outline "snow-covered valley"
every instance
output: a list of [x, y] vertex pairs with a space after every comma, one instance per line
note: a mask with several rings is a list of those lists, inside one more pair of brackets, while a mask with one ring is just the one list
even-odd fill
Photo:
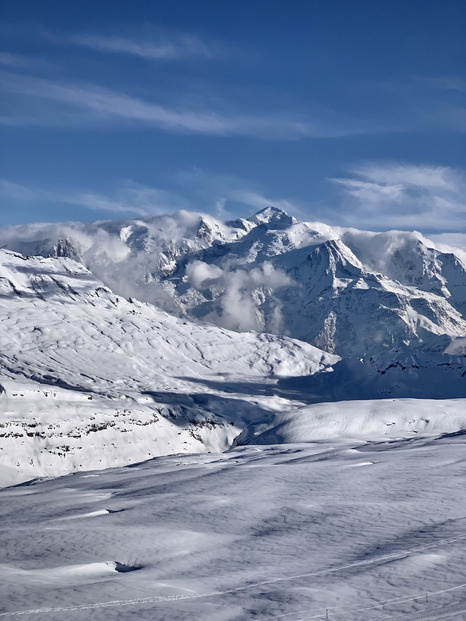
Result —
[[1, 493], [1, 618], [31, 618], [45, 621], [134, 619], [227, 621], [332, 619], [346, 621], [464, 619], [466, 614], [466, 575], [464, 491], [464, 435], [448, 434], [391, 441], [345, 441], [240, 447], [223, 454], [159, 457], [132, 467], [82, 473], [5, 489]]
[[37, 225], [0, 229], [0, 341], [0, 480], [2, 616], [30, 615], [42, 619], [326, 619], [466, 619], [464, 452], [466, 421], [466, 270], [459, 251], [436, 248], [418, 234], [397, 232], [378, 234], [300, 222], [278, 210], [268, 209], [247, 220], [228, 223], [186, 212], [151, 219], [97, 224]]
[[466, 426], [466, 384], [463, 357], [408, 349], [363, 359], [342, 360], [307, 343], [285, 337], [251, 332], [239, 333], [169, 315], [149, 304], [116, 296], [85, 268], [69, 258], [28, 258], [2, 250], [0, 363], [1, 375], [0, 465], [3, 484], [20, 482], [36, 476], [55, 476], [87, 468], [119, 466], [159, 455], [226, 450], [234, 445], [266, 437], [286, 419], [288, 428], [296, 426], [300, 433], [290, 432], [294, 442], [300, 437], [332, 440], [343, 435], [355, 438], [396, 437], [404, 434], [454, 432]]
[[[323, 352], [308, 344], [281, 337], [254, 333], [240, 334], [175, 318], [149, 305], [117, 297], [84, 268], [70, 259], [26, 258], [1, 250], [3, 258], [2, 274], [0, 360], [1, 445], [0, 464], [6, 481], [13, 482], [37, 476], [53, 476], [80, 469], [129, 464], [144, 457], [181, 452], [220, 451], [229, 448], [241, 431], [259, 420], [267, 420], [290, 402], [274, 395], [250, 395], [254, 383], [276, 383], [278, 377], [308, 375], [320, 370], [330, 371], [337, 357]], [[238, 384], [239, 389], [225, 395], [225, 387]]]

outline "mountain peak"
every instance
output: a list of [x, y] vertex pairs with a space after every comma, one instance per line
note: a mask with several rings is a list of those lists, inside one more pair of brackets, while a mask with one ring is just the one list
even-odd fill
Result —
[[288, 214], [283, 210], [274, 206], [268, 206], [258, 212], [248, 220], [258, 225], [264, 224], [274, 228], [286, 228], [297, 222], [296, 219]]

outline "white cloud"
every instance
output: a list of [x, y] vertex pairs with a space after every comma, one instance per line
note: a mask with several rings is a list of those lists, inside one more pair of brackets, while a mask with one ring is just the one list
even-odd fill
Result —
[[15, 201], [40, 201], [73, 205], [78, 205], [89, 209], [143, 216], [160, 214], [189, 207], [188, 203], [180, 196], [169, 191], [141, 185], [131, 181], [121, 182], [111, 195], [106, 195], [90, 191], [82, 191], [64, 190], [58, 191], [23, 185], [0, 179], [0, 196]]
[[270, 297], [269, 301], [270, 313], [269, 324], [265, 326], [265, 318], [260, 308], [260, 297], [255, 296], [254, 292], [262, 288], [272, 290], [285, 286], [292, 286], [296, 284], [282, 270], [274, 268], [273, 264], [266, 261], [260, 266], [249, 269], [241, 268], [233, 269], [230, 265], [226, 264], [221, 268], [217, 266], [212, 266], [201, 261], [195, 261], [187, 265], [186, 273], [191, 284], [198, 289], [211, 288], [218, 293], [219, 312], [214, 311], [206, 316], [206, 320], [231, 330], [246, 331], [250, 330], [261, 331], [265, 329], [279, 332], [281, 327], [281, 308], [279, 302]]
[[218, 279], [223, 275], [223, 271], [220, 267], [213, 265], [212, 266], [202, 261], [196, 260], [186, 266], [186, 273], [189, 280], [193, 285], [197, 289], [207, 286], [212, 282], [218, 281]]
[[459, 176], [453, 170], [447, 167], [437, 166], [419, 166], [407, 164], [391, 164], [387, 165], [373, 164], [370, 164], [353, 169], [357, 174], [364, 176], [371, 181], [380, 185], [399, 184], [405, 188], [411, 187], [426, 190], [456, 190]]
[[[234, 109], [231, 104], [216, 98], [209, 103], [169, 106], [90, 83], [74, 81], [58, 81], [4, 71], [0, 73], [0, 88], [4, 94], [13, 96], [4, 101], [4, 113], [0, 115], [0, 123], [13, 126], [25, 125], [60, 126], [115, 125], [123, 122], [143, 125], [170, 132], [225, 136], [247, 136], [265, 139], [296, 140], [306, 138], [326, 138], [367, 133], [367, 129], [344, 126], [311, 119], [306, 116], [291, 115], [286, 112], [267, 114], [266, 110], [259, 113]], [[189, 94], [183, 100], [189, 100]]]
[[66, 41], [73, 44], [90, 48], [102, 52], [132, 55], [149, 60], [170, 60], [194, 57], [200, 57], [211, 58], [213, 54], [211, 47], [195, 35], [181, 34], [155, 34], [150, 37], [134, 38], [122, 36], [113, 36], [89, 33], [78, 33], [68, 37]]
[[382, 200], [388, 201], [397, 200], [403, 194], [404, 188], [402, 185], [390, 184], [383, 184], [367, 181], [355, 179], [332, 179], [333, 182], [342, 185], [348, 194], [361, 202], [361, 207], [369, 208], [374, 202], [379, 202]]
[[383, 164], [370, 163], [352, 169], [353, 177], [330, 179], [344, 189], [345, 195], [342, 206], [341, 219], [348, 224], [361, 227], [374, 226], [378, 227], [413, 228], [424, 230], [460, 231], [466, 229], [466, 179], [463, 171], [443, 166], [435, 166], [392, 163]]

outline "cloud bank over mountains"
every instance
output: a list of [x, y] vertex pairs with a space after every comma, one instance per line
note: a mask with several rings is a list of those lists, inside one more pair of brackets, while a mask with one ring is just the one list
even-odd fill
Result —
[[[92, 211], [108, 212], [125, 216], [143, 216], [160, 215], [179, 210], [200, 210], [224, 219], [233, 217], [238, 208], [254, 211], [273, 205], [302, 219], [308, 220], [307, 214], [312, 213], [312, 219], [327, 222], [331, 225], [343, 224], [357, 228], [386, 230], [392, 228], [400, 230], [417, 230], [434, 234], [454, 233], [461, 234], [466, 232], [466, 173], [461, 169], [451, 167], [387, 162], [371, 162], [349, 169], [350, 176], [330, 178], [329, 182], [340, 189], [339, 194], [320, 203], [315, 203], [298, 198], [273, 197], [257, 184], [233, 175], [215, 174], [196, 168], [172, 174], [171, 187], [150, 187], [128, 179], [122, 180], [106, 193], [85, 189], [50, 189], [17, 183], [7, 179], [0, 179], [0, 197], [10, 205], [21, 204], [48, 203], [58, 205], [76, 205]], [[454, 245], [466, 248], [462, 236], [457, 234]]]
[[466, 227], [466, 177], [463, 171], [443, 166], [424, 166], [396, 163], [370, 163], [354, 168], [352, 177], [336, 178], [331, 180], [343, 188], [347, 196], [348, 214], [343, 218], [357, 225], [391, 227], [402, 229], [420, 228], [434, 230], [464, 231]]
[[381, 233], [300, 221], [277, 208], [269, 207], [250, 218], [225, 222], [204, 214], [182, 211], [167, 215], [127, 220], [85, 223], [39, 224], [0, 229], [0, 246], [29, 255], [66, 256], [81, 262], [118, 295], [140, 299], [181, 317], [200, 319], [224, 328], [239, 331], [252, 330], [292, 336], [332, 353], [362, 356], [380, 349], [410, 346], [415, 348], [456, 353], [463, 350], [466, 328], [466, 269], [461, 252], [445, 245], [437, 248], [435, 243], [415, 232], [390, 231]]

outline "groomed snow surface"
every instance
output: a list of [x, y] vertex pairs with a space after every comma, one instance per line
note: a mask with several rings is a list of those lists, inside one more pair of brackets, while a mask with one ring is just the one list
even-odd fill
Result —
[[417, 437], [405, 440], [365, 442], [338, 441], [320, 443], [238, 447], [228, 453], [161, 457], [131, 467], [82, 473], [5, 489], [1, 492], [0, 571], [1, 618], [27, 618], [45, 620], [195, 620], [220, 621], [327, 619], [349, 621], [466, 619], [466, 577], [464, 481], [464, 434], [447, 434], [435, 437]]

